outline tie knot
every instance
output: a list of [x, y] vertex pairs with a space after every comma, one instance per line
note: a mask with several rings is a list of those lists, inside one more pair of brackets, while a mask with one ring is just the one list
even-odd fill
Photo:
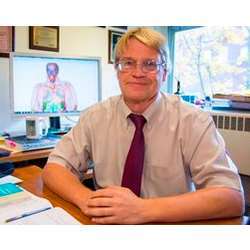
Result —
[[145, 123], [146, 123], [146, 119], [143, 117], [145, 116], [133, 114], [131, 113], [129, 116], [129, 117], [134, 124], [135, 124], [136, 128], [138, 128], [142, 129]]

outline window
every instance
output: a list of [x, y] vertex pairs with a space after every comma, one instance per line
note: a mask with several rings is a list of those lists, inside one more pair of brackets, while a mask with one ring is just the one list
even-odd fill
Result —
[[201, 27], [185, 30], [175, 27], [174, 38], [174, 53], [173, 74], [173, 92], [177, 91], [177, 82], [180, 82], [181, 91], [185, 94], [194, 94], [201, 98], [218, 93], [223, 94], [231, 94], [250, 95], [250, 27], [245, 26], [225, 27]]

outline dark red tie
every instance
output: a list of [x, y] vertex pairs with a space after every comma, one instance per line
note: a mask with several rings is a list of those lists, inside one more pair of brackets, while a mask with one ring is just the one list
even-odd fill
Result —
[[142, 176], [144, 160], [144, 155], [145, 147], [144, 142], [143, 127], [146, 121], [146, 120], [142, 115], [130, 114], [129, 117], [134, 124], [136, 128], [132, 142], [128, 153], [124, 169], [122, 180], [122, 186], [130, 189], [138, 196], [140, 196], [140, 193]]

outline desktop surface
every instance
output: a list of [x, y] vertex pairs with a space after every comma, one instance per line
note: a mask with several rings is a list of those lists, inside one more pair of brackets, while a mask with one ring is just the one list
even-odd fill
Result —
[[22, 149], [22, 151], [27, 151], [43, 149], [53, 148], [61, 138], [61, 136], [57, 135], [48, 135], [48, 136], [40, 138], [41, 139], [29, 139], [25, 136], [20, 136], [9, 138], [13, 141], [20, 145]]

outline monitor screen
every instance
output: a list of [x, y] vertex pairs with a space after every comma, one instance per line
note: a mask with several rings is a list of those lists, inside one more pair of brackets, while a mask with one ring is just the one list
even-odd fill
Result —
[[100, 58], [83, 57], [85, 58], [55, 56], [51, 55], [11, 53], [10, 58], [10, 66], [11, 98], [12, 110], [14, 114], [19, 116], [36, 115], [46, 115], [50, 116], [67, 115], [77, 115], [83, 110], [95, 103], [101, 100], [101, 75], [100, 68], [101, 63]]

